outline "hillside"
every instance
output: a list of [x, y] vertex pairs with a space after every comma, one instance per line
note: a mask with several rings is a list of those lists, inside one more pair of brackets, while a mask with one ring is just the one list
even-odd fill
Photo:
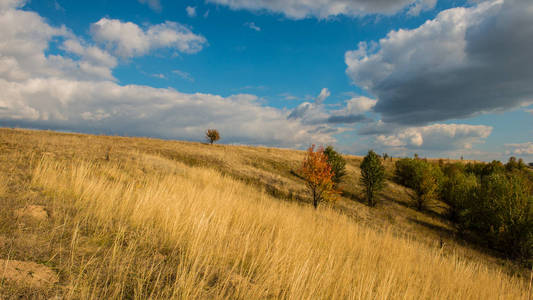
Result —
[[[300, 299], [367, 298], [528, 299], [529, 274], [487, 250], [455, 239], [453, 227], [440, 216], [444, 203], [434, 202], [431, 210], [421, 213], [411, 208], [411, 191], [390, 181], [379, 197], [378, 207], [371, 209], [362, 203], [361, 189], [358, 185], [360, 157], [348, 156], [347, 175], [341, 188], [344, 192], [335, 203], [313, 210], [304, 192], [304, 182], [296, 173], [304, 156], [303, 151], [257, 147], [218, 145], [139, 138], [112, 137], [25, 130], [0, 129], [0, 261], [3, 267], [0, 296], [4, 298], [33, 297], [50, 298], [57, 295], [67, 298], [230, 298], [234, 299], [275, 298]], [[385, 163], [390, 174], [393, 161]]]

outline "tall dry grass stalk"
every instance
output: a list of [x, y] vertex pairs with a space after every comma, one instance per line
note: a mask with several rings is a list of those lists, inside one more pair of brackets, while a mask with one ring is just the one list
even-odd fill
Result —
[[209, 298], [253, 299], [268, 298], [301, 299], [527, 299], [527, 283], [476, 263], [470, 263], [453, 255], [446, 256], [438, 250], [408, 239], [398, 238], [388, 231], [378, 232], [359, 225], [347, 217], [327, 208], [316, 210], [306, 206], [281, 202], [253, 188], [210, 169], [188, 167], [156, 156], [136, 154], [131, 161], [93, 163], [84, 161], [66, 162], [45, 159], [38, 163], [33, 176], [33, 185], [45, 188], [50, 197], [58, 228], [72, 228], [70, 245], [65, 245], [71, 253], [69, 265], [61, 274], [70, 284], [66, 289], [66, 297], [94, 299], [128, 298], [177, 299]]

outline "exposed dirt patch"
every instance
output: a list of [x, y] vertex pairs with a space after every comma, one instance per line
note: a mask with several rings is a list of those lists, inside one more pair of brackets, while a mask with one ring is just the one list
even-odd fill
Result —
[[24, 208], [18, 209], [15, 212], [16, 216], [21, 217], [28, 217], [41, 221], [46, 220], [48, 217], [48, 213], [44, 208], [44, 206], [36, 205], [29, 205]]
[[46, 266], [31, 262], [12, 260], [6, 260], [0, 259], [0, 279], [6, 279], [14, 281], [20, 284], [38, 288], [49, 286], [59, 281], [56, 273]]

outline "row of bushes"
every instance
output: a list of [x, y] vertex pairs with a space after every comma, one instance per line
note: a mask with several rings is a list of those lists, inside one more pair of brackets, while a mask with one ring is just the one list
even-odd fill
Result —
[[454, 164], [432, 163], [425, 160], [404, 158], [396, 162], [395, 177], [397, 182], [413, 189], [416, 194], [416, 201], [418, 209], [423, 209], [430, 199], [440, 199], [448, 205], [447, 217], [456, 224], [458, 231], [462, 234], [469, 232], [474, 233], [486, 241], [487, 245], [504, 253], [508, 256], [526, 261], [533, 257], [533, 173], [529, 171], [523, 162], [512, 157], [506, 165], [496, 161], [487, 164], [483, 163]]

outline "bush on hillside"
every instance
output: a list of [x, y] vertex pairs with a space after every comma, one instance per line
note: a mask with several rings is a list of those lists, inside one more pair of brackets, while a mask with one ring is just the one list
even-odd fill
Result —
[[475, 175], [462, 172], [460, 168], [450, 168], [445, 171], [446, 176], [443, 182], [439, 197], [448, 205], [447, 216], [451, 221], [455, 222], [460, 233], [462, 233], [469, 225], [469, 221], [467, 217], [467, 214], [471, 206], [476, 205], [472, 201], [476, 198], [476, 194], [479, 188], [479, 181]]
[[333, 183], [332, 179], [334, 174], [330, 166], [327, 161], [327, 157], [324, 153], [324, 149], [320, 146], [315, 152], [315, 144], [308, 148], [308, 149], [302, 165], [301, 172], [306, 181], [306, 185], [313, 201], [313, 205], [316, 209], [321, 201], [331, 199], [334, 193]]
[[471, 174], [474, 174], [480, 178], [496, 173], [500, 173], [505, 171], [505, 168], [503, 164], [499, 161], [493, 160], [492, 162], [488, 163], [469, 163], [465, 165], [464, 171]]
[[210, 144], [212, 144], [220, 139], [220, 135], [217, 129], [207, 129], [205, 134], [206, 138]]
[[384, 185], [385, 173], [385, 169], [380, 158], [374, 151], [370, 150], [363, 160], [360, 167], [361, 169], [361, 182], [365, 188], [366, 196], [368, 203], [368, 205], [372, 207], [376, 205], [375, 196], [376, 192], [380, 191]]
[[332, 146], [327, 146], [324, 150], [324, 154], [326, 155], [328, 164], [329, 164], [333, 173], [332, 181], [333, 181], [335, 188], [341, 183], [342, 179], [346, 174], [346, 161], [340, 153], [336, 152]]
[[496, 160], [490, 163], [470, 163], [463, 167], [458, 164], [451, 164], [443, 166], [443, 172], [445, 176], [440, 193], [441, 199], [449, 205], [448, 216], [451, 221], [455, 222], [460, 233], [468, 230], [475, 233], [487, 242], [488, 246], [504, 253], [509, 257], [526, 261], [533, 256], [533, 183], [530, 172], [521, 168], [518, 160], [512, 157], [505, 166]]
[[490, 163], [446, 164], [432, 164], [422, 159], [402, 159], [396, 162], [395, 179], [398, 183], [411, 188], [415, 191], [417, 208], [421, 209], [431, 199], [437, 196], [448, 205], [447, 217], [456, 224], [457, 228], [460, 233], [467, 231], [474, 233], [487, 242], [488, 246], [504, 253], [509, 257], [526, 261], [530, 260], [533, 255], [533, 172], [528, 171], [522, 161], [512, 157], [506, 165], [494, 160]]
[[531, 192], [530, 182], [521, 175], [513, 173], [508, 174], [496, 173], [483, 178], [478, 192], [478, 196], [474, 204], [469, 207], [471, 223], [471, 229], [482, 234], [488, 240], [489, 244], [513, 258], [528, 259], [533, 255], [533, 196]]
[[397, 161], [395, 165], [395, 178], [397, 182], [414, 190], [416, 194], [415, 203], [418, 210], [422, 210], [427, 205], [429, 201], [437, 197], [444, 178], [443, 174], [438, 165], [429, 163], [425, 160], [416, 158], [414, 159], [405, 158]]

